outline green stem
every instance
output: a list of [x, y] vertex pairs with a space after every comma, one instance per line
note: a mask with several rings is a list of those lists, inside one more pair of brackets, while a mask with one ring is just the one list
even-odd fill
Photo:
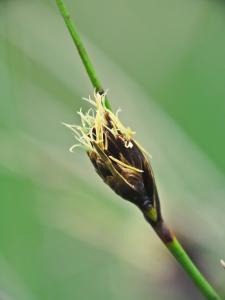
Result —
[[[176, 259], [187, 273], [197, 285], [199, 289], [206, 298], [210, 300], [219, 300], [221, 299], [193, 263], [180, 244], [176, 238], [172, 235], [170, 231], [162, 221], [154, 227], [151, 221], [150, 223], [153, 227], [158, 235], [164, 243], [168, 249]], [[80, 38], [75, 26], [72, 21], [68, 10], [63, 0], [56, 0], [57, 5], [62, 16], [73, 40], [76, 47], [90, 79], [95, 89], [101, 93], [103, 90], [102, 86], [97, 76], [94, 68], [92, 64], [85, 48]], [[111, 107], [108, 99], [105, 99], [105, 104], [107, 108], [111, 110]]]
[[166, 245], [168, 249], [180, 264], [186, 272], [192, 279], [198, 287], [204, 296], [205, 295], [206, 299], [213, 300], [219, 300], [221, 299], [214, 289], [213, 288], [200, 272], [191, 260], [179, 242], [175, 237], [172, 242], [171, 242]]
[[177, 261], [182, 267], [193, 281], [201, 292], [205, 297], [206, 299], [213, 300], [221, 300], [220, 296], [219, 296], [210, 284], [194, 264], [175, 236], [173, 235], [166, 225], [162, 221], [158, 226], [154, 228], [157, 234], [166, 246], [167, 248]]
[[[56, 3], [63, 18], [70, 34], [77, 49], [85, 68], [91, 81], [93, 86], [98, 92], [103, 93], [103, 89], [99, 79], [98, 78], [87, 52], [83, 44], [74, 24], [71, 19], [71, 17], [67, 8], [63, 0], [56, 0]], [[111, 106], [106, 96], [105, 101], [105, 106], [109, 109], [111, 110]]]

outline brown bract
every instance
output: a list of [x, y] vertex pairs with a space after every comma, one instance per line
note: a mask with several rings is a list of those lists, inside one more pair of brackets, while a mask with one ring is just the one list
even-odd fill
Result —
[[120, 121], [117, 114], [114, 114], [104, 107], [104, 95], [95, 94], [95, 101], [87, 99], [91, 104], [95, 106], [95, 111], [90, 110], [84, 115], [80, 110], [79, 115], [81, 116], [82, 126], [64, 124], [75, 132], [76, 139], [86, 148], [88, 155], [96, 171], [106, 184], [116, 193], [123, 198], [137, 205], [143, 212], [147, 216], [154, 222], [161, 220], [160, 205], [154, 177], [147, 152], [133, 139], [134, 132], [130, 128], [126, 128]]

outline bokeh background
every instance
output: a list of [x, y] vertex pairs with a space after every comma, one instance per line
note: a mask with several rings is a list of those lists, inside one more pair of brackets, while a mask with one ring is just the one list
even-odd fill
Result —
[[[62, 126], [60, 122], [79, 123], [76, 112], [82, 105], [85, 109], [89, 106], [81, 99], [94, 92], [53, 0], [0, 0], [0, 8], [0, 299], [5, 300], [25, 300], [76, 299], [83, 300], [192, 299], [202, 299], [200, 294], [167, 251], [143, 219], [140, 212], [130, 204], [119, 199], [96, 175], [84, 152], [79, 150], [72, 154], [67, 150], [75, 141], [70, 131]], [[214, 0], [142, 0], [138, 1], [122, 0], [68, 0], [67, 4], [83, 38], [96, 68], [109, 94], [114, 109], [121, 108], [121, 120], [137, 132], [136, 137], [152, 155], [152, 162], [160, 192], [163, 212], [168, 223], [172, 226], [202, 270], [224, 297], [225, 295], [225, 271], [220, 264], [220, 259], [225, 257], [225, 129], [225, 2]]]

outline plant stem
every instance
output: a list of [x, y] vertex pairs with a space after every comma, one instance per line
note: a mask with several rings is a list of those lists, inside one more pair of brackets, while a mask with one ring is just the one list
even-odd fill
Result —
[[[206, 298], [210, 300], [221, 300], [221, 299], [214, 290], [208, 282], [193, 263], [187, 254], [178, 241], [171, 232], [162, 221], [157, 223], [154, 227], [153, 222], [149, 221], [151, 216], [145, 216], [147, 220], [153, 227], [157, 234], [178, 262], [192, 279]], [[101, 93], [103, 90], [102, 86], [97, 76], [94, 68], [92, 64], [85, 48], [80, 38], [75, 26], [72, 21], [68, 10], [65, 5], [64, 0], [56, 0], [57, 5], [62, 16], [78, 51], [82, 61], [85, 67], [89, 77], [94, 87], [98, 91]], [[105, 99], [105, 104], [107, 108], [111, 110], [111, 107], [108, 99]]]
[[[82, 42], [74, 24], [71, 19], [71, 17], [67, 8], [63, 0], [56, 0], [56, 3], [63, 18], [70, 34], [77, 49], [81, 59], [87, 72], [90, 79], [94, 88], [100, 93], [103, 93], [104, 91], [93, 66], [86, 50]], [[105, 98], [105, 106], [110, 110], [111, 110], [111, 106], [106, 96]]]
[[206, 299], [213, 300], [221, 300], [220, 296], [219, 296], [210, 284], [201, 273], [192, 261], [175, 236], [171, 232], [166, 225], [162, 222], [157, 228], [154, 228], [157, 234], [163, 242], [164, 244], [177, 261], [182, 267], [193, 281], [199, 289]]

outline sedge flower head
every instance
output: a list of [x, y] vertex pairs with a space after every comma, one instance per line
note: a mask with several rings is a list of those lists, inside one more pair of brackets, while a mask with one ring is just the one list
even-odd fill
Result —
[[63, 123], [66, 127], [72, 130], [78, 143], [71, 147], [69, 151], [73, 151], [75, 147], [83, 147], [86, 151], [96, 171], [106, 184], [112, 188], [119, 196], [133, 203], [139, 207], [147, 217], [151, 219], [150, 221], [155, 222], [161, 219], [159, 200], [154, 177], [147, 152], [135, 141], [134, 136], [135, 132], [121, 123], [118, 116], [119, 110], [115, 114], [105, 107], [105, 94], [94, 93], [94, 101], [90, 97], [86, 100], [93, 106], [84, 114], [81, 109], [78, 113], [81, 119], [81, 125], [74, 125]]

